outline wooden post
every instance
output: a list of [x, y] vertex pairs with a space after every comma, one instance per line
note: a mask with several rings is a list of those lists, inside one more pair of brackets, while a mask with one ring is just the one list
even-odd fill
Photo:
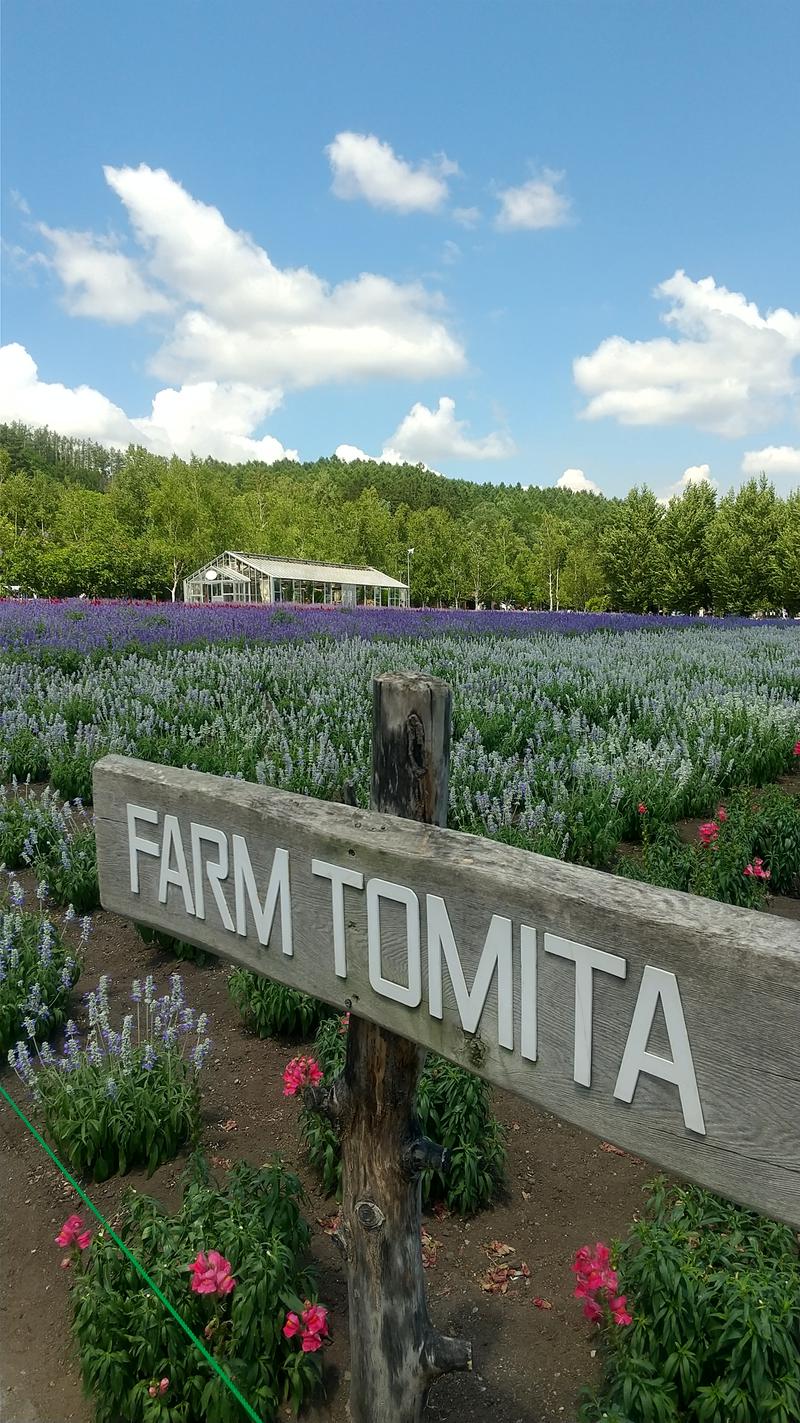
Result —
[[[472, 1343], [438, 1334], [430, 1323], [421, 1253], [421, 1172], [429, 1162], [447, 1167], [441, 1150], [422, 1137], [413, 1109], [424, 1053], [416, 1044], [353, 1014], [350, 1019], [346, 1068], [339, 1096], [343, 1170], [342, 1222], [338, 1242], [347, 1260], [351, 1357], [350, 1423], [419, 1423], [430, 1384], [441, 1374], [472, 1367]], [[443, 826], [447, 821], [451, 699], [450, 689], [443, 681], [413, 673], [384, 674], [373, 681], [373, 735], [372, 808], [380, 811]]]

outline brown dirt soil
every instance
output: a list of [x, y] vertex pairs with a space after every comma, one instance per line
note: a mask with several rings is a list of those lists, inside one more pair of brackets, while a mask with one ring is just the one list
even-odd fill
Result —
[[[438, 1327], [474, 1340], [474, 1374], [447, 1378], [433, 1389], [427, 1416], [435, 1423], [463, 1423], [464, 1418], [502, 1423], [573, 1423], [580, 1386], [598, 1377], [597, 1335], [585, 1324], [572, 1294], [571, 1258], [579, 1245], [621, 1235], [642, 1203], [642, 1186], [653, 1170], [635, 1159], [603, 1148], [599, 1141], [498, 1091], [495, 1109], [508, 1128], [508, 1197], [473, 1219], [427, 1214], [424, 1223], [439, 1248], [428, 1274], [431, 1314]], [[145, 947], [133, 929], [116, 916], [101, 912], [96, 917], [85, 970], [74, 1000], [104, 972], [112, 976], [112, 998], [126, 999], [132, 978], [153, 972], [160, 986], [177, 967], [184, 975], [188, 1003], [209, 1013], [215, 1047], [204, 1073], [202, 1145], [220, 1175], [227, 1163], [242, 1158], [258, 1164], [278, 1152], [299, 1171], [308, 1192], [308, 1216], [316, 1224], [312, 1244], [322, 1298], [331, 1309], [334, 1339], [325, 1359], [326, 1398], [305, 1414], [309, 1423], [345, 1423], [348, 1355], [346, 1288], [338, 1254], [319, 1224], [336, 1206], [320, 1194], [299, 1145], [296, 1102], [282, 1097], [281, 1072], [296, 1048], [249, 1034], [228, 997], [224, 965], [179, 964], [168, 955]], [[53, 1239], [66, 1215], [85, 1208], [9, 1107], [0, 1100], [0, 1154], [3, 1204], [0, 1237], [5, 1280], [0, 1300], [0, 1418], [3, 1423], [91, 1423], [92, 1409], [82, 1392], [69, 1326], [69, 1292]], [[173, 1205], [179, 1201], [182, 1158], [159, 1169], [149, 1181], [139, 1171], [87, 1189], [90, 1198], [113, 1223], [123, 1191], [131, 1185]], [[514, 1248], [508, 1264], [528, 1264], [531, 1278], [511, 1283], [506, 1296], [486, 1294], [479, 1279], [491, 1265], [483, 1247], [496, 1239]], [[26, 1111], [27, 1095], [7, 1067], [0, 1080]]]

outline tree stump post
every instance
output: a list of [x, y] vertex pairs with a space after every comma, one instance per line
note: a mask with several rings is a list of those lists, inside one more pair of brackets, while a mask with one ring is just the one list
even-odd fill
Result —
[[[419, 1423], [431, 1383], [444, 1373], [472, 1367], [472, 1343], [438, 1334], [429, 1318], [421, 1250], [421, 1172], [428, 1163], [446, 1167], [446, 1153], [422, 1136], [414, 1111], [417, 1084], [425, 1053], [415, 1044], [352, 1014], [350, 1020], [345, 1073], [334, 1095], [341, 1125], [343, 1180], [341, 1226], [336, 1239], [347, 1261], [351, 1355], [350, 1423]], [[451, 694], [446, 682], [414, 672], [380, 675], [373, 681], [372, 809], [442, 826], [447, 822]]]

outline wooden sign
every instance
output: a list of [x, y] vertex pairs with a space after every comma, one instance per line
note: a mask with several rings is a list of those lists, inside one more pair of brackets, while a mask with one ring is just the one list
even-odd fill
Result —
[[100, 884], [103, 907], [203, 947], [383, 1026], [471, 1069], [489, 1081], [671, 1171], [800, 1228], [800, 933], [795, 927], [755, 913], [596, 872], [460, 833], [210, 775], [108, 755], [94, 769], [94, 793]]

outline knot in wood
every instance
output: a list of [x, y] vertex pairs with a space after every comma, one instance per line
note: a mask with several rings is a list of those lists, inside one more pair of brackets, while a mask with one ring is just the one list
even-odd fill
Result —
[[373, 1231], [381, 1229], [385, 1222], [385, 1216], [376, 1203], [368, 1200], [361, 1200], [355, 1204], [355, 1213], [359, 1222], [366, 1231]]
[[411, 711], [406, 720], [406, 733], [408, 765], [413, 775], [420, 777], [426, 773], [427, 765], [425, 729], [421, 718], [417, 712]]

